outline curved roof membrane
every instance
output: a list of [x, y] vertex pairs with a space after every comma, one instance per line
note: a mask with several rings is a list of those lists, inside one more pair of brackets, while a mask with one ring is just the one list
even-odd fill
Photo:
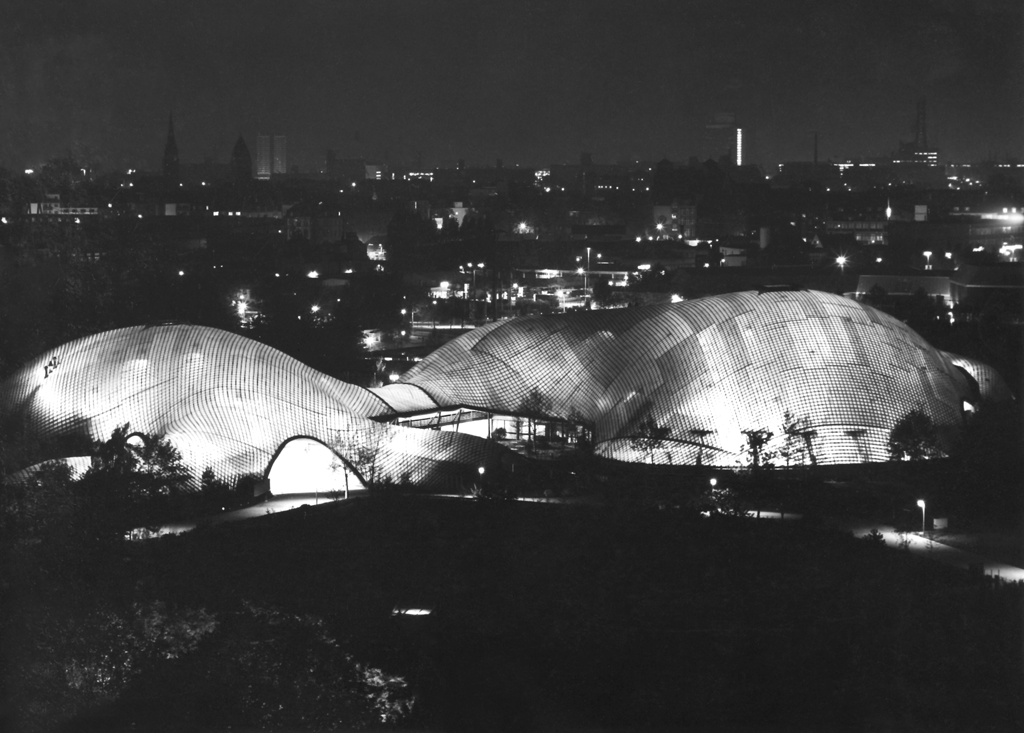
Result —
[[0, 384], [0, 412], [17, 415], [44, 444], [55, 446], [67, 436], [104, 441], [116, 427], [128, 422], [134, 431], [167, 436], [197, 475], [208, 466], [225, 479], [266, 472], [278, 449], [293, 437], [308, 437], [332, 447], [356, 470], [372, 455], [374, 475], [429, 485], [459, 484], [481, 467], [507, 462], [509, 453], [495, 442], [461, 433], [386, 424], [394, 416], [463, 406], [489, 412], [564, 420], [591, 427], [597, 454], [622, 461], [729, 466], [748, 463], [751, 443], [766, 437], [759, 456], [775, 455], [775, 464], [886, 461], [890, 430], [907, 413], [920, 409], [932, 419], [946, 445], [963, 425], [965, 409], [984, 399], [1013, 399], [1002, 380], [986, 365], [937, 351], [904, 324], [859, 302], [819, 292], [736, 293], [673, 304], [526, 318], [490, 324], [459, 337], [428, 356], [393, 385], [371, 390], [334, 380], [259, 342], [210, 328], [180, 324], [127, 328], [80, 339], [45, 353]]
[[307, 436], [332, 446], [359, 471], [371, 453], [377, 479], [386, 475], [397, 482], [404, 476], [417, 483], [433, 483], [498, 460], [498, 447], [472, 436], [404, 428], [369, 419], [394, 415], [392, 408], [368, 390], [330, 378], [261, 343], [228, 332], [192, 325], [163, 325], [115, 330], [71, 342], [38, 357], [0, 385], [0, 411], [19, 415], [42, 442], [73, 436], [95, 441], [107, 439], [115, 428], [129, 422], [132, 431], [167, 436], [197, 475], [208, 466], [220, 477], [234, 479], [246, 474], [264, 474], [279, 447], [292, 437]]
[[785, 462], [846, 463], [889, 460], [888, 439], [893, 425], [912, 410], [922, 410], [933, 420], [945, 442], [963, 425], [965, 404], [978, 399], [964, 373], [905, 324], [868, 306], [840, 296], [810, 291], [735, 293], [672, 304], [525, 318], [491, 324], [444, 345], [405, 374], [398, 383], [418, 386], [442, 407], [457, 405], [524, 415], [541, 415], [591, 425], [597, 453], [616, 460], [730, 466], [747, 462], [751, 434], [773, 435], [763, 452], [774, 451]]

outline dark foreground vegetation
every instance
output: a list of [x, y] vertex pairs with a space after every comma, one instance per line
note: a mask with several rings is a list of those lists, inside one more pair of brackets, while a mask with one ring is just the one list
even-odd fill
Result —
[[[280, 514], [141, 543], [96, 544], [55, 531], [27, 542], [5, 541], [2, 592], [6, 721], [17, 730], [312, 730], [380, 727], [447, 730], [648, 729], [747, 730], [1019, 730], [1022, 724], [1022, 588], [994, 582], [826, 529], [814, 522], [768, 522], [722, 516], [702, 518], [669, 509], [459, 500], [383, 494]], [[392, 615], [396, 606], [433, 609], [429, 616]]]

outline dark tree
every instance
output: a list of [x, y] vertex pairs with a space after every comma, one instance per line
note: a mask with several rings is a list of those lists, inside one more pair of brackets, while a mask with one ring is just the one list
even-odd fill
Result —
[[649, 416], [638, 424], [636, 433], [629, 440], [629, 444], [632, 449], [645, 455], [653, 465], [654, 462], [654, 452], [671, 433], [671, 428], [667, 426], [660, 426]]
[[751, 467], [756, 471], [763, 467], [771, 467], [774, 453], [765, 449], [765, 447], [774, 435], [770, 430], [764, 429], [743, 430], [742, 432], [747, 441], [746, 450]]
[[532, 442], [536, 438], [535, 427], [536, 420], [542, 418], [549, 416], [552, 405], [550, 398], [544, 395], [538, 388], [534, 387], [521, 401], [517, 409], [517, 413], [528, 418], [528, 425], [530, 434], [529, 438]]
[[784, 442], [779, 452], [787, 467], [794, 465], [802, 465], [809, 460], [812, 465], [816, 465], [816, 458], [813, 452], [813, 439], [817, 435], [816, 431], [810, 428], [810, 422], [809, 417], [797, 418], [788, 410], [784, 413], [783, 426]]
[[87, 517], [94, 525], [99, 539], [116, 540], [130, 530], [141, 527], [149, 527], [171, 516], [182, 496], [189, 491], [192, 478], [176, 448], [167, 440], [158, 436], [131, 434], [130, 425], [126, 424], [115, 429], [108, 440], [96, 444], [93, 453], [93, 464], [79, 481]]
[[932, 418], [919, 409], [915, 409], [904, 416], [895, 424], [890, 433], [889, 442], [889, 451], [891, 459], [895, 461], [917, 461], [944, 456], [940, 447], [937, 433]]

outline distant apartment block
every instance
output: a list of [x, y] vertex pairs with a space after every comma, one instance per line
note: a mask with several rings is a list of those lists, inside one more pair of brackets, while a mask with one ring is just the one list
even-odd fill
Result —
[[852, 234], [858, 243], [864, 245], [888, 245], [887, 228], [887, 222], [883, 220], [869, 220], [865, 221], [827, 221], [825, 226], [829, 235], [842, 234]]

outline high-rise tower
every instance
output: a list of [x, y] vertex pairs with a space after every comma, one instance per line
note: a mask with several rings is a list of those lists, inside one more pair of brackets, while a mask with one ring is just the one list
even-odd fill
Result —
[[286, 135], [273, 135], [259, 134], [257, 138], [256, 169], [257, 179], [266, 180], [272, 176], [287, 173]]
[[733, 112], [719, 112], [714, 114], [705, 126], [704, 145], [704, 156], [716, 162], [721, 162], [734, 165], [742, 165], [744, 160], [743, 141], [743, 129], [737, 125], [736, 116]]
[[179, 179], [179, 156], [174, 134], [173, 119], [173, 115], [170, 114], [167, 137], [164, 150], [162, 166], [163, 176], [166, 182], [171, 183], [177, 183]]
[[272, 151], [273, 161], [272, 174], [283, 174], [287, 173], [287, 155], [286, 136], [282, 135], [274, 135], [272, 141]]
[[262, 134], [257, 134], [256, 157], [256, 177], [261, 180], [269, 180], [272, 167], [271, 162], [271, 140], [270, 136]]
[[926, 99], [922, 98], [917, 101], [917, 115], [915, 129], [915, 145], [921, 150], [928, 149], [926, 115]]

